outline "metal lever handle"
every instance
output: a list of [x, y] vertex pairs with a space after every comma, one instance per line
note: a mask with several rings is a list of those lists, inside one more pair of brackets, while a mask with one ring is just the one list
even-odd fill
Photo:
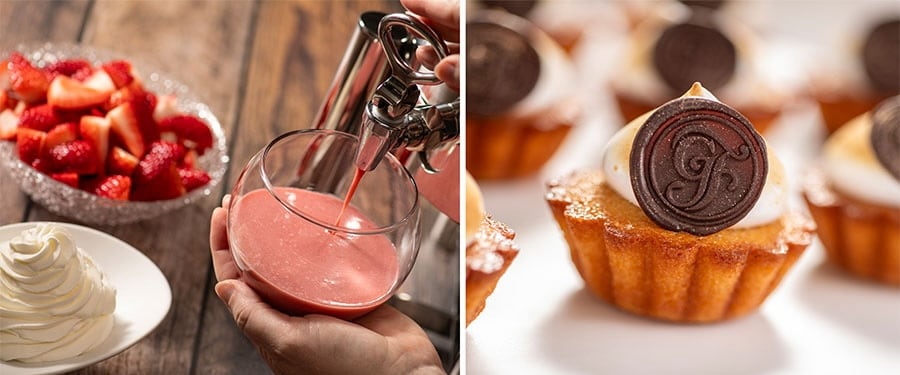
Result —
[[378, 34], [381, 41], [394, 77], [404, 80], [407, 85], [414, 84], [435, 85], [442, 82], [437, 78], [433, 72], [425, 72], [415, 69], [406, 61], [402, 59], [395, 41], [390, 35], [391, 29], [396, 26], [401, 26], [419, 35], [432, 46], [440, 59], [445, 58], [449, 53], [449, 49], [442, 39], [429, 27], [417, 19], [408, 15], [400, 13], [386, 15], [379, 24]]

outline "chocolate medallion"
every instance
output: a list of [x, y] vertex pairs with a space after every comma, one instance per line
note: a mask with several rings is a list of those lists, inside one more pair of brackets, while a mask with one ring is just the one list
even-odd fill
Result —
[[467, 72], [466, 76], [467, 92], [467, 111], [481, 115], [496, 115], [508, 110], [528, 95], [536, 85], [541, 71], [541, 62], [538, 54], [525, 35], [503, 25], [487, 22], [471, 22], [467, 24], [466, 56]]
[[879, 161], [895, 179], [900, 180], [900, 96], [895, 96], [884, 101], [873, 110], [872, 117], [871, 143], [876, 156]]
[[865, 70], [872, 84], [879, 89], [892, 93], [900, 93], [900, 20], [894, 19], [875, 26], [869, 34], [863, 46], [862, 55]]
[[731, 226], [741, 220], [752, 209], [759, 197], [765, 182], [768, 168], [765, 142], [745, 117], [730, 107], [716, 101], [697, 97], [686, 97], [668, 102], [654, 112], [637, 132], [630, 156], [631, 184], [639, 205], [648, 217], [663, 228], [674, 231], [682, 231], [701, 236], [709, 235]]
[[702, 82], [705, 88], [714, 89], [724, 86], [733, 76], [736, 68], [737, 58], [736, 48], [726, 36], [716, 29], [705, 25], [698, 18], [691, 22], [672, 25], [661, 33], [654, 47], [653, 54], [653, 63], [661, 79], [674, 91], [682, 92], [690, 87], [693, 82]]

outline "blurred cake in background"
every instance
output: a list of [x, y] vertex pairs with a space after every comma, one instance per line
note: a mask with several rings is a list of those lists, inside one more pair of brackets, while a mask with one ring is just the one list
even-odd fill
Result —
[[824, 124], [829, 134], [854, 118], [873, 109], [879, 102], [891, 96], [900, 94], [900, 14], [883, 13], [854, 30], [849, 30], [847, 38], [842, 44], [819, 59], [812, 72], [811, 93], [819, 105]]
[[610, 80], [610, 87], [625, 123], [658, 106], [689, 88], [697, 80], [748, 118], [758, 131], [764, 132], [781, 113], [784, 107], [795, 95], [791, 86], [781, 83], [778, 76], [784, 74], [773, 70], [773, 64], [767, 61], [767, 49], [752, 30], [728, 14], [716, 11], [715, 7], [692, 6], [668, 2], [663, 6], [645, 10], [645, 17], [631, 31], [624, 53]]
[[466, 63], [467, 110], [466, 117], [467, 169], [476, 179], [506, 179], [534, 174], [553, 156], [581, 115], [574, 65], [559, 45], [528, 20], [504, 11], [480, 10], [467, 20]]

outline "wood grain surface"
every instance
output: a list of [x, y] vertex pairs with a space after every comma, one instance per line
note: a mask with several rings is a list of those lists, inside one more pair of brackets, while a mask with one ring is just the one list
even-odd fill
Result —
[[[238, 331], [228, 311], [213, 293], [214, 280], [208, 249], [209, 216], [252, 155], [274, 137], [289, 130], [308, 128], [332, 79], [360, 13], [370, 10], [388, 12], [403, 11], [396, 1], [18, 1], [0, 0], [0, 51], [9, 51], [20, 43], [51, 42], [79, 43], [110, 50], [154, 68], [187, 85], [213, 112], [224, 127], [229, 146], [230, 164], [224, 181], [213, 194], [192, 205], [153, 219], [129, 225], [95, 227], [127, 242], [147, 255], [162, 271], [172, 287], [173, 303], [168, 316], [152, 334], [117, 356], [79, 371], [86, 374], [254, 374], [270, 372], [248, 340]], [[6, 173], [0, 173], [0, 225], [24, 221], [48, 220], [79, 223], [73, 219], [56, 216], [28, 199]], [[434, 260], [424, 261], [453, 271], [453, 275], [440, 277], [447, 290], [427, 293], [431, 304], [451, 315], [458, 314], [458, 252], [444, 251]], [[457, 353], [441, 353], [451, 362], [458, 354], [458, 332], [449, 347]], [[413, 290], [429, 288], [422, 286], [409, 286]]]

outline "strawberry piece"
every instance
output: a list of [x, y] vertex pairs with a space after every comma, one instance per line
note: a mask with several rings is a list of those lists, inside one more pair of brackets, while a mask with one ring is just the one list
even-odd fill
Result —
[[162, 120], [159, 124], [160, 132], [171, 132], [175, 133], [177, 137], [187, 148], [194, 149], [201, 155], [212, 146], [213, 140], [213, 136], [211, 131], [207, 125], [197, 117], [190, 115], [176, 115]]
[[49, 80], [52, 81], [57, 76], [62, 75], [81, 81], [88, 77], [93, 71], [91, 63], [84, 59], [63, 59], [55, 62], [45, 67], [44, 70], [47, 75]]
[[76, 140], [78, 136], [78, 129], [75, 123], [70, 122], [57, 125], [50, 130], [47, 134], [44, 147], [48, 150], [60, 144]]
[[142, 201], [171, 199], [184, 195], [186, 191], [177, 167], [177, 162], [184, 156], [184, 149], [181, 145], [159, 141], [151, 144], [150, 150], [140, 161], [133, 175], [134, 189], [132, 193], [132, 199]]
[[100, 167], [99, 173], [103, 168], [106, 164], [107, 158], [109, 151], [109, 142], [111, 123], [106, 117], [90, 116], [83, 116], [79, 123], [79, 133], [84, 141], [90, 144], [95, 151], [97, 163]]
[[[7, 109], [13, 109], [17, 106], [18, 102], [17, 100], [13, 98], [8, 94], [6, 90], [0, 89], [0, 111]], [[0, 77], [0, 80], [2, 80], [2, 77]]]
[[113, 60], [101, 65], [101, 67], [109, 76], [114, 83], [116, 88], [121, 88], [130, 84], [134, 79], [132, 72], [132, 67], [130, 63], [123, 60]]
[[114, 82], [111, 78], [105, 71], [101, 70], [97, 70], [88, 77], [83, 81], [84, 86], [91, 88], [99, 92], [105, 93], [110, 95], [117, 90]]
[[46, 133], [42, 131], [28, 128], [19, 127], [16, 131], [16, 142], [17, 153], [20, 159], [24, 162], [30, 165], [43, 155], [44, 145], [46, 138]]
[[19, 121], [19, 126], [47, 132], [48, 131], [61, 122], [54, 110], [49, 104], [43, 104], [37, 106], [31, 107], [24, 110], [20, 116]]
[[19, 118], [13, 111], [12, 109], [4, 109], [0, 114], [0, 140], [12, 140], [16, 138], [16, 130], [18, 126]]
[[191, 169], [179, 168], [178, 172], [182, 180], [182, 184], [183, 184], [186, 191], [191, 191], [206, 184], [210, 181], [210, 177], [205, 171], [197, 169]]
[[72, 172], [80, 174], [96, 174], [99, 170], [99, 166], [96, 155], [96, 151], [90, 143], [82, 140], [77, 140], [58, 145], [48, 150], [48, 158], [54, 171], [62, 172]]
[[91, 186], [89, 191], [99, 196], [109, 198], [115, 200], [121, 200], [125, 201], [129, 200], [130, 191], [132, 185], [132, 181], [130, 177], [121, 175], [111, 175], [101, 179]]
[[40, 101], [47, 95], [49, 82], [44, 72], [36, 68], [23, 56], [18, 52], [12, 52], [9, 58], [8, 67], [8, 77], [9, 87], [12, 91], [13, 96], [18, 99], [31, 103]]
[[49, 174], [53, 172], [51, 162], [44, 157], [40, 157], [31, 162], [31, 167], [45, 174]]
[[79, 188], [79, 174], [72, 172], [67, 172], [63, 173], [53, 173], [50, 175], [53, 179], [75, 188]]
[[106, 116], [111, 121], [111, 128], [113, 133], [130, 153], [140, 158], [146, 153], [146, 147], [144, 137], [140, 129], [134, 109], [130, 101], [116, 107], [109, 111]]
[[85, 108], [102, 104], [107, 101], [111, 93], [102, 91], [86, 86], [85, 84], [65, 76], [57, 76], [50, 84], [47, 94], [47, 102], [51, 105], [57, 108], [70, 109], [78, 109]]
[[107, 172], [110, 174], [131, 175], [139, 162], [138, 158], [121, 148], [114, 146], [107, 157]]
[[195, 169], [199, 167], [198, 161], [199, 157], [195, 150], [187, 150], [183, 158], [179, 164], [179, 167], [190, 169]]
[[158, 125], [153, 116], [153, 113], [157, 103], [157, 96], [151, 92], [135, 87], [133, 90], [134, 94], [131, 100], [131, 103], [134, 110], [138, 125], [145, 142], [145, 146], [149, 147], [150, 144], [160, 139], [160, 133]]

